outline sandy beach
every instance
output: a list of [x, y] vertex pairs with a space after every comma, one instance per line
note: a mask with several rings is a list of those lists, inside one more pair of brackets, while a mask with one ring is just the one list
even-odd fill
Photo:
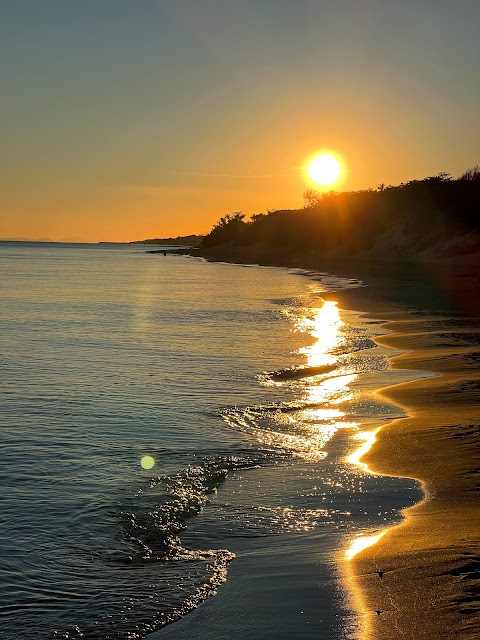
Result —
[[392, 368], [432, 372], [437, 375], [382, 389], [377, 395], [402, 406], [407, 416], [382, 427], [372, 447], [361, 459], [375, 473], [417, 479], [425, 495], [421, 502], [403, 512], [404, 522], [383, 532], [376, 543], [358, 553], [350, 561], [340, 560], [353, 604], [359, 615], [361, 629], [358, 636], [361, 640], [432, 639], [472, 640], [480, 636], [480, 568], [479, 535], [480, 509], [478, 505], [480, 425], [478, 420], [480, 340], [478, 286], [480, 272], [476, 256], [426, 263], [412, 259], [401, 262], [343, 261], [292, 263], [290, 256], [232, 255], [224, 254], [206, 255], [207, 259], [301, 267], [360, 278], [368, 286], [332, 294], [331, 299], [338, 300], [340, 308], [366, 312], [386, 320], [384, 327], [389, 333], [376, 341], [404, 352], [392, 360]]
[[[477, 322], [457, 315], [411, 313], [406, 317], [403, 311], [391, 309], [386, 327], [391, 333], [377, 341], [407, 352], [392, 360], [392, 367], [437, 372], [436, 376], [384, 389], [378, 394], [404, 407], [408, 417], [386, 425], [379, 432], [375, 443], [361, 459], [376, 473], [415, 478], [421, 482], [425, 496], [422, 502], [404, 511], [405, 522], [387, 531], [376, 543], [353, 558], [347, 570], [354, 599], [364, 622], [361, 637], [367, 639], [426, 638], [477, 638], [480, 631], [479, 587], [480, 568], [478, 524], [480, 520], [478, 500], [478, 482], [479, 476], [478, 451], [479, 441], [478, 404], [480, 381], [478, 344], [480, 335]], [[367, 308], [369, 296], [363, 291], [357, 303]], [[355, 293], [339, 296], [343, 304], [359, 295]]]

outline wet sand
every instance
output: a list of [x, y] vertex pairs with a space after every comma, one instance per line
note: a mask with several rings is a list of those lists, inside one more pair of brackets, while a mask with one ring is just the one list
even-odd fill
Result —
[[421, 482], [425, 497], [422, 502], [402, 512], [406, 520], [389, 530], [376, 543], [356, 555], [345, 567], [354, 605], [359, 613], [362, 627], [361, 640], [432, 639], [453, 639], [472, 640], [480, 636], [480, 506], [478, 501], [480, 485], [480, 327], [477, 304], [478, 274], [476, 265], [464, 264], [423, 270], [424, 278], [403, 273], [403, 281], [390, 279], [388, 272], [381, 278], [368, 277], [370, 288], [339, 293], [340, 306], [370, 311], [388, 320], [384, 327], [391, 332], [376, 341], [406, 352], [392, 360], [392, 368], [432, 371], [438, 375], [383, 389], [379, 395], [403, 407], [408, 417], [390, 423], [381, 429], [373, 446], [361, 459], [375, 473], [414, 478]]

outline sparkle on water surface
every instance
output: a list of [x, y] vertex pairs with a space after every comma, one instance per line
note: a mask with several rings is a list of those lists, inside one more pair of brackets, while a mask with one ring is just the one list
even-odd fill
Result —
[[[138, 638], [194, 609], [226, 579], [228, 564], [236, 553], [235, 588], [243, 588], [241, 562], [248, 557], [259, 566], [241, 606], [253, 613], [262, 587], [262, 566], [270, 576], [268, 535], [276, 535], [273, 545], [287, 561], [274, 617], [257, 617], [248, 637], [273, 634], [282, 640], [295, 636], [287, 591], [300, 575], [303, 597], [309, 598], [308, 564], [295, 574], [295, 549], [323, 554], [345, 546], [345, 536], [387, 525], [398, 511], [399, 497], [389, 490], [399, 482], [372, 475], [353, 458], [344, 460], [355, 433], [363, 448], [373, 427], [362, 424], [370, 412], [368, 401], [362, 409], [365, 370], [372, 376], [382, 355], [373, 355], [368, 323], [322, 299], [323, 286], [289, 272], [153, 257], [127, 247], [7, 246], [0, 255], [7, 277], [0, 282], [4, 315], [2, 334], [6, 341], [5, 411], [0, 419], [6, 440], [2, 485], [9, 487], [1, 517], [6, 519], [6, 579], [0, 590], [5, 605], [7, 633], [12, 640], [38, 640], [57, 628], [59, 637]], [[342, 637], [331, 630], [343, 614], [330, 621], [332, 582], [331, 564], [314, 562], [324, 609], [318, 616], [318, 598], [313, 602], [311, 624], [322, 617], [328, 628], [315, 627], [315, 637]], [[234, 619], [223, 623], [222, 632], [234, 636]], [[294, 372], [291, 378], [267, 374], [276, 370]], [[57, 587], [45, 602], [43, 584]], [[19, 440], [29, 456], [19, 456]]]

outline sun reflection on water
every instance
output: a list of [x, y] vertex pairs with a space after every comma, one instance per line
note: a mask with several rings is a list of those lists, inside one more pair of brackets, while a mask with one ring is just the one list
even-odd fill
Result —
[[332, 353], [343, 341], [341, 334], [341, 330], [344, 324], [340, 317], [339, 311], [337, 307], [338, 302], [332, 301], [325, 301], [322, 307], [318, 308], [310, 309], [308, 313], [296, 320], [295, 329], [301, 332], [310, 334], [315, 340], [313, 344], [299, 350], [299, 353], [306, 355], [308, 366], [314, 367], [324, 365], [335, 364], [337, 359]]
[[[352, 420], [339, 406], [355, 396], [349, 386], [358, 377], [357, 373], [349, 371], [347, 362], [342, 357], [348, 350], [348, 334], [335, 301], [322, 301], [321, 306], [304, 306], [300, 308], [285, 310], [285, 314], [293, 321], [294, 331], [307, 335], [312, 343], [299, 349], [296, 353], [305, 356], [305, 364], [291, 370], [294, 374], [281, 377], [274, 374], [264, 374], [262, 384], [287, 387], [294, 391], [296, 400], [279, 407], [250, 407], [246, 409], [232, 409], [224, 413], [224, 419], [233, 427], [252, 434], [264, 445], [292, 453], [309, 461], [319, 461], [327, 456], [326, 447], [339, 429], [357, 427], [359, 423]], [[317, 367], [328, 366], [328, 372], [323, 370], [319, 373]]]
[[[284, 417], [292, 423], [288, 433], [283, 433], [281, 429], [264, 437], [277, 440], [284, 447], [308, 460], [319, 460], [327, 455], [326, 447], [339, 429], [360, 427], [360, 423], [352, 421], [346, 410], [342, 412], [342, 407], [357, 394], [350, 387], [360, 375], [351, 369], [354, 360], [348, 357], [351, 350], [349, 329], [342, 320], [336, 301], [328, 301], [318, 308], [303, 308], [301, 317], [295, 319], [294, 325], [296, 331], [307, 334], [312, 338], [312, 343], [297, 351], [306, 358], [304, 376], [299, 380], [291, 380], [284, 383], [301, 389], [301, 407], [298, 411], [290, 412]], [[373, 473], [361, 459], [375, 442], [378, 429], [353, 433], [353, 440], [357, 445], [354, 451], [346, 458], [347, 462], [355, 466], [362, 473]], [[370, 532], [351, 538], [344, 552], [347, 566], [361, 552], [379, 541], [387, 530]], [[308, 518], [300, 522], [299, 526], [309, 526]], [[319, 368], [329, 367], [328, 372]], [[281, 418], [276, 425], [281, 426]]]
[[[317, 375], [303, 380], [302, 398], [305, 408], [298, 412], [297, 420], [309, 428], [304, 437], [310, 449], [309, 458], [318, 459], [320, 451], [323, 458], [326, 454], [323, 449], [339, 429], [356, 426], [358, 424], [344, 419], [345, 413], [337, 407], [353, 395], [347, 387], [357, 376], [357, 374], [341, 375], [319, 380]], [[306, 356], [306, 366], [311, 367], [337, 364], [338, 358], [335, 354], [345, 340], [342, 329], [345, 324], [341, 318], [336, 301], [325, 301], [321, 307], [304, 309], [304, 315], [295, 321], [295, 331], [307, 333], [314, 339], [313, 343], [300, 349], [298, 353]]]
[[326, 379], [319, 382], [308, 384], [308, 380], [306, 381], [304, 401], [310, 404], [319, 404], [328, 403], [330, 405], [338, 405], [353, 397], [353, 393], [348, 390], [348, 385], [358, 377], [358, 374], [349, 374]]
[[335, 371], [338, 360], [338, 353], [346, 340], [343, 328], [345, 324], [341, 318], [336, 301], [324, 301], [321, 307], [302, 307], [301, 314], [294, 317], [294, 331], [308, 335], [314, 340], [310, 345], [301, 348], [296, 352], [306, 357], [306, 375], [297, 380], [283, 381], [278, 384], [294, 385], [300, 392], [300, 406], [287, 414], [276, 415], [276, 425], [289, 427], [287, 434], [284, 429], [272, 430], [264, 430], [256, 435], [265, 444], [279, 446], [311, 461], [318, 461], [327, 455], [325, 447], [340, 428], [355, 427], [358, 423], [345, 419], [345, 413], [339, 409], [338, 405], [353, 397], [348, 385], [357, 378], [357, 373], [335, 375], [329, 378], [314, 371], [310, 377], [308, 369], [328, 365]]

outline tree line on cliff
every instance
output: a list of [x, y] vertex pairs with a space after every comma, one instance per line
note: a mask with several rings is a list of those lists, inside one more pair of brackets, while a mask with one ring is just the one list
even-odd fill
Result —
[[377, 188], [357, 191], [320, 193], [311, 189], [304, 194], [305, 207], [295, 210], [278, 210], [255, 214], [247, 221], [243, 213], [235, 212], [222, 217], [204, 238], [201, 246], [205, 248], [262, 246], [267, 249], [309, 251], [341, 251], [347, 254], [354, 254], [371, 249], [380, 237], [393, 229], [399, 229], [410, 238], [415, 238], [415, 246], [420, 249], [427, 248], [435, 232], [445, 238], [479, 231], [480, 211], [480, 167], [477, 165], [456, 179], [445, 173], [392, 186], [379, 185]]
[[198, 247], [201, 243], [204, 237], [203, 235], [196, 235], [193, 234], [185, 236], [180, 236], [164, 238], [154, 238], [130, 242], [129, 244], [138, 244], [175, 246], [179, 246]]

